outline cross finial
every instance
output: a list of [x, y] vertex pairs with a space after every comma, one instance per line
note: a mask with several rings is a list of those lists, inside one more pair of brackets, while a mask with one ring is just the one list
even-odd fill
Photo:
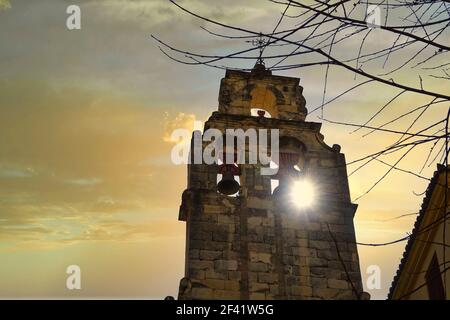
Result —
[[267, 43], [267, 41], [262, 34], [261, 32], [258, 37], [258, 38], [253, 39], [250, 41], [245, 41], [251, 43], [253, 46], [258, 47], [259, 47], [259, 56], [257, 62], [257, 64], [261, 64], [264, 65], [264, 61], [262, 57], [263, 52]]

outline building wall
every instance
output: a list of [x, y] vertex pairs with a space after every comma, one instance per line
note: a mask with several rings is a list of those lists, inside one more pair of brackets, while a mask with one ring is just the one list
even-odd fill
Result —
[[[406, 260], [402, 268], [397, 282], [393, 291], [392, 299], [413, 300], [426, 300], [430, 299], [426, 284], [426, 272], [435, 253], [439, 262], [441, 273], [444, 269], [444, 261], [450, 261], [450, 252], [449, 248], [445, 248], [445, 260], [444, 259], [444, 247], [440, 244], [444, 243], [444, 231], [443, 216], [445, 212], [444, 205], [445, 201], [445, 169], [437, 178], [437, 184], [433, 186], [429, 201], [427, 201], [423, 218], [417, 228], [417, 230], [425, 230], [425, 232], [420, 232], [410, 249]], [[450, 245], [450, 226], [447, 220], [447, 226], [445, 234], [445, 243]], [[441, 277], [444, 284], [446, 283], [446, 288], [450, 288], [450, 276], [445, 277], [442, 273]], [[450, 183], [450, 173], [448, 173], [448, 178]], [[447, 207], [450, 200], [447, 198]], [[450, 263], [446, 265], [449, 267]]]
[[[280, 136], [294, 137], [306, 146], [304, 173], [316, 187], [317, 198], [314, 205], [307, 209], [298, 209], [283, 198], [272, 196], [270, 176], [260, 176], [259, 165], [240, 165], [241, 170], [240, 181], [241, 188], [238, 197], [225, 196], [216, 191], [217, 165], [189, 164], [188, 189], [184, 192], [180, 212], [180, 219], [187, 222], [186, 261], [185, 277], [180, 283], [179, 299], [355, 299], [362, 291], [362, 286], [353, 220], [356, 208], [350, 201], [345, 159], [338, 146], [330, 147], [324, 144], [319, 123], [304, 122], [304, 101], [299, 96], [298, 79], [278, 77], [274, 81], [270, 75], [249, 79], [247, 73], [226, 73], [231, 79], [222, 80], [221, 96], [219, 100], [220, 112], [214, 112], [205, 125], [205, 129], [214, 128], [223, 131], [230, 128], [240, 128], [245, 130], [249, 128], [280, 129]], [[287, 95], [292, 94], [288, 100], [278, 95], [278, 103], [283, 103], [281, 109], [272, 110], [276, 118], [252, 117], [237, 99], [246, 100], [246, 96], [237, 94], [242, 91], [243, 83], [252, 83], [257, 87], [275, 81], [278, 87]], [[293, 110], [297, 113], [298, 117], [291, 117]], [[291, 106], [287, 112], [286, 104]]]

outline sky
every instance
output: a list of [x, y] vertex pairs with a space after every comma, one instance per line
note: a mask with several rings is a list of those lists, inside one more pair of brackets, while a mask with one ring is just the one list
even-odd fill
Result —
[[[243, 41], [237, 43], [210, 36], [200, 29], [205, 23], [184, 14], [164, 0], [81, 0], [0, 1], [0, 298], [163, 298], [168, 295], [177, 296], [179, 280], [183, 277], [185, 225], [177, 220], [182, 191], [186, 188], [186, 167], [173, 165], [169, 156], [173, 145], [169, 135], [176, 128], [192, 129], [195, 120], [204, 121], [217, 107], [217, 94], [224, 70], [178, 64], [165, 57], [150, 36], [155, 35], [180, 47], [208, 53], [223, 53], [250, 46]], [[421, 193], [426, 189], [427, 181], [399, 172], [394, 172], [371, 192], [356, 202], [359, 206], [355, 219], [357, 240], [363, 242], [382, 242], [404, 237], [411, 229], [415, 216], [389, 221], [385, 220], [399, 215], [418, 211], [422, 200]], [[279, 18], [280, 8], [267, 1], [230, 1], [190, 0], [182, 2], [188, 7], [215, 19], [269, 32]], [[366, 120], [397, 91], [382, 85], [374, 85], [341, 99], [326, 108], [325, 115], [329, 119], [360, 123]], [[322, 129], [327, 144], [340, 143], [348, 161], [357, 159], [395, 141], [398, 136], [381, 132], [364, 138], [361, 133], [351, 133], [351, 128], [324, 123]], [[381, 267], [381, 289], [369, 290], [374, 299], [385, 298], [404, 249], [404, 243], [383, 247], [359, 247], [363, 283], [367, 279], [366, 268], [372, 264]], [[317, 69], [292, 70], [276, 73], [301, 78], [308, 109], [317, 106], [322, 98], [324, 67]], [[350, 177], [350, 187], [353, 200], [364, 192], [388, 169], [382, 163], [374, 163]], [[332, 69], [327, 93], [330, 98], [361, 80], [345, 71]], [[386, 110], [378, 124], [428, 100], [416, 95], [404, 95], [394, 107]], [[82, 12], [82, 29], [69, 31], [66, 27], [66, 8], [72, 4], [80, 5]], [[82, 290], [66, 290], [66, 267], [75, 264], [82, 269]], [[404, 169], [419, 170], [430, 145], [416, 150], [401, 163]], [[426, 123], [441, 118], [446, 109], [438, 105], [423, 115]], [[444, 82], [427, 79], [426, 85], [436, 91], [449, 92]], [[407, 72], [397, 76], [403, 81], [417, 85], [417, 80]], [[424, 168], [423, 176], [430, 177], [435, 169], [434, 165]], [[405, 129], [413, 118], [398, 122], [398, 128]], [[390, 39], [380, 38], [366, 46], [372, 47]], [[308, 115], [308, 121], [319, 121], [317, 113]], [[359, 42], [356, 38], [348, 44], [350, 49]], [[391, 162], [397, 158], [393, 155], [383, 159]], [[335, 54], [348, 54], [345, 47]]]

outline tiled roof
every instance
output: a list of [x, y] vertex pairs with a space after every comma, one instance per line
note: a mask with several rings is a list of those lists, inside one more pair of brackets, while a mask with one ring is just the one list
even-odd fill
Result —
[[406, 245], [399, 267], [393, 280], [387, 297], [389, 300], [392, 299], [393, 294], [399, 280], [400, 276], [407, 261], [411, 249], [414, 243], [414, 240], [419, 229], [422, 221], [427, 211], [428, 205], [435, 187], [438, 181], [439, 176], [441, 172], [445, 171], [445, 166], [439, 164], [437, 170], [435, 171], [426, 191], [424, 199], [420, 210], [417, 217], [411, 234]]

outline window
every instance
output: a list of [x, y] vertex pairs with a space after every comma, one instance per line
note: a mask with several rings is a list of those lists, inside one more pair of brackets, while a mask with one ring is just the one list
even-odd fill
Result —
[[426, 280], [426, 283], [430, 300], [445, 300], [445, 293], [441, 275], [441, 273], [437, 257], [435, 253], [431, 261], [425, 276]]

